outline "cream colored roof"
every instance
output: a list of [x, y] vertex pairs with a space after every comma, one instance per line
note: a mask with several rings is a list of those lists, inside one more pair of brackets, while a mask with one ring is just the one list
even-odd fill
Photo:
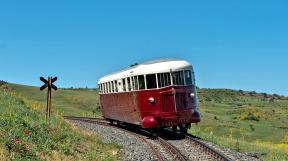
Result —
[[143, 64], [136, 65], [114, 73], [107, 75], [101, 78], [100, 79], [98, 83], [98, 84], [111, 81], [120, 79], [136, 75], [143, 75], [157, 73], [162, 73], [167, 72], [180, 70], [190, 68], [193, 66], [188, 62], [184, 60], [176, 59], [157, 59], [159, 60], [154, 60], [142, 63]]

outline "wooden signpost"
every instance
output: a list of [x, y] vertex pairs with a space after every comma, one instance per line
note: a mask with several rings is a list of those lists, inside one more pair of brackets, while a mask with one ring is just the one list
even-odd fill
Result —
[[52, 89], [56, 90], [59, 88], [53, 84], [56, 80], [57, 82], [57, 77], [48, 77], [48, 80], [44, 79], [46, 78], [40, 77], [40, 80], [45, 84], [39, 89], [42, 91], [47, 88], [48, 88], [47, 97], [47, 101], [46, 116], [46, 122], [49, 123], [50, 123], [51, 111], [51, 101], [52, 93]]

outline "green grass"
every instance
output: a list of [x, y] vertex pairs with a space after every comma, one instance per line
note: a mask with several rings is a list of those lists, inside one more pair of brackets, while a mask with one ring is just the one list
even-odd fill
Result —
[[190, 131], [192, 133], [215, 143], [237, 150], [247, 152], [256, 152], [263, 160], [288, 160], [288, 101], [286, 97], [276, 95], [260, 94], [254, 92], [250, 92], [222, 89], [200, 89], [198, 93], [200, 104], [200, 111], [202, 115], [202, 120], [198, 125], [194, 125]]
[[[197, 125], [193, 125], [190, 131], [192, 133], [217, 144], [237, 150], [247, 152], [256, 152], [263, 160], [288, 160], [288, 101], [287, 97], [262, 93], [240, 91], [224, 89], [198, 89], [199, 103], [199, 107], [202, 117], [202, 121]], [[97, 91], [86, 89], [79, 90], [73, 89], [61, 89], [53, 93], [53, 109], [58, 109], [64, 112], [65, 115], [88, 116], [101, 116], [98, 108], [99, 98]], [[44, 107], [46, 103], [46, 92], [40, 91], [38, 87], [34, 87], [12, 84], [10, 84], [14, 91], [30, 100], [40, 102]], [[39, 106], [36, 103], [35, 107]]]
[[2, 85], [0, 88], [0, 107], [1, 111], [0, 116], [0, 160], [77, 160], [118, 160], [117, 152], [119, 148], [115, 143], [103, 143], [99, 137], [93, 133], [77, 129], [77, 128], [64, 122], [62, 115], [62, 113], [55, 110], [50, 124], [48, 126], [45, 122], [45, 106], [36, 101], [28, 99], [12, 91], [10, 87], [6, 85]]
[[[91, 117], [100, 115], [99, 110], [99, 98], [98, 93], [96, 90], [88, 89], [59, 89], [56, 91], [52, 91], [52, 109], [56, 109], [61, 111], [64, 112], [64, 115], [81, 116], [91, 116]], [[29, 86], [14, 84], [9, 84], [9, 85], [16, 93], [21, 95], [25, 97], [30, 100], [36, 101], [46, 106], [47, 90], [41, 91], [40, 91], [38, 87]]]

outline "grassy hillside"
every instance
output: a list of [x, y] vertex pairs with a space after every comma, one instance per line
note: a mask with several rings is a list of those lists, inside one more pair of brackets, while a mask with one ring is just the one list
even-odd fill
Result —
[[[113, 155], [118, 150], [118, 146], [114, 144], [108, 144], [101, 142], [101, 139], [93, 133], [85, 132], [65, 123], [60, 113], [55, 110], [50, 125], [45, 124], [45, 108], [38, 102], [22, 96], [14, 92], [11, 87], [4, 84], [0, 84], [0, 107], [1, 111], [0, 116], [0, 160], [80, 160], [117, 160], [118, 155]], [[27, 95], [31, 91], [26, 92]]]
[[[65, 115], [86, 116], [98, 116], [99, 114], [99, 110], [97, 110], [99, 101], [99, 99], [98, 94], [96, 90], [88, 89], [58, 89], [57, 91], [53, 91], [52, 96], [52, 106], [53, 110], [54, 108], [59, 110], [65, 113]], [[47, 90], [43, 91], [39, 91], [39, 87], [28, 86], [13, 84], [9, 84], [10, 87], [17, 93], [31, 100], [37, 101], [38, 102], [46, 106]]]
[[266, 160], [288, 160], [288, 100], [286, 97], [277, 95], [269, 95], [265, 93], [248, 92], [224, 89], [200, 89], [198, 91], [200, 111], [202, 115], [202, 121], [197, 126], [193, 126], [190, 132], [197, 135], [219, 144], [241, 151], [255, 152], [262, 158]]
[[[274, 95], [264, 94], [266, 93], [246, 92], [241, 90], [215, 89], [198, 89], [199, 103], [199, 107], [202, 117], [201, 123], [192, 126], [191, 133], [199, 136], [215, 143], [241, 151], [255, 153], [264, 160], [288, 160], [288, 98], [274, 94]], [[100, 114], [98, 107], [98, 96], [97, 91], [92, 90], [61, 89], [53, 94], [53, 108], [61, 109], [66, 115], [91, 116], [99, 116]], [[35, 100], [45, 105], [46, 97], [46, 93], [39, 91], [39, 88], [19, 85], [11, 84], [12, 89], [19, 94], [25, 96], [31, 100]]]

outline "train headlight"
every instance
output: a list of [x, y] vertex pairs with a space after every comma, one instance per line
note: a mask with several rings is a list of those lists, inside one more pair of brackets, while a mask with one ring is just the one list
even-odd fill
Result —
[[156, 103], [155, 102], [155, 99], [152, 97], [151, 97], [147, 100], [152, 104]]
[[193, 98], [195, 97], [195, 93], [190, 93], [190, 97]]

